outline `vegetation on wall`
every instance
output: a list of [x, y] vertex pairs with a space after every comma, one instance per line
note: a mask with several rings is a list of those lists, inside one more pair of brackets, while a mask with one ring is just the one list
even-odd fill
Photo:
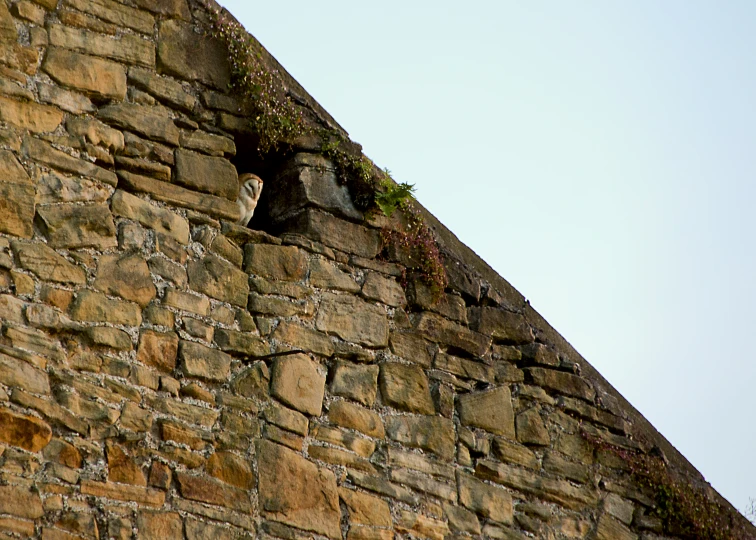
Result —
[[259, 138], [258, 150], [262, 156], [291, 144], [299, 137], [317, 135], [322, 139], [321, 153], [335, 164], [341, 179], [349, 188], [356, 205], [367, 214], [378, 211], [390, 218], [399, 209], [406, 218], [400, 221], [399, 230], [386, 227], [382, 232], [384, 251], [390, 246], [409, 250], [413, 258], [410, 271], [419, 275], [439, 297], [448, 283], [439, 248], [431, 231], [425, 223], [420, 212], [414, 205], [414, 185], [394, 182], [387, 170], [381, 171], [362, 153], [349, 152], [349, 148], [355, 146], [336, 130], [316, 128], [306, 122], [301, 109], [294, 103], [277, 74], [266, 66], [261, 51], [257, 49], [254, 41], [240, 24], [205, 1], [204, 5], [210, 17], [212, 35], [225, 43], [232, 72], [231, 90], [250, 106], [252, 127]]
[[692, 540], [756, 540], [749, 532], [745, 523], [735, 523], [730, 513], [717, 501], [710, 497], [705, 489], [685, 478], [683, 474], [672, 469], [661, 455], [622, 448], [608, 443], [581, 429], [581, 436], [590, 442], [597, 448], [614, 454], [627, 464], [635, 484], [644, 487], [652, 496], [655, 506], [649, 514], [661, 519], [665, 534]]

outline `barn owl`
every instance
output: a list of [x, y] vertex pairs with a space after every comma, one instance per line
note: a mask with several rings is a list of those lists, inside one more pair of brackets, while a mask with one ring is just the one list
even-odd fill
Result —
[[252, 217], [261, 193], [263, 186], [263, 180], [255, 174], [249, 173], [245, 173], [239, 176], [239, 181], [241, 185], [240, 192], [237, 200], [237, 204], [241, 213], [241, 217], [236, 224], [246, 225]]

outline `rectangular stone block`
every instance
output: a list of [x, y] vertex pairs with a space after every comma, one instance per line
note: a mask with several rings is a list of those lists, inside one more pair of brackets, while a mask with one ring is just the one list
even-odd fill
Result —
[[48, 49], [45, 59], [42, 65], [42, 70], [54, 80], [65, 87], [80, 91], [92, 98], [103, 100], [111, 99], [122, 102], [126, 95], [126, 72], [123, 66], [114, 62], [92, 56], [80, 54], [64, 49], [52, 47]]
[[8, 514], [19, 517], [29, 519], [37, 519], [43, 516], [44, 512], [41, 499], [39, 493], [33, 492], [26, 488], [21, 486], [0, 486], [0, 514]]
[[178, 146], [180, 132], [171, 118], [157, 113], [155, 109], [146, 106], [129, 103], [117, 103], [101, 108], [98, 112], [98, 117], [107, 123], [133, 131], [150, 139], [166, 143], [174, 146]]
[[157, 397], [148, 399], [147, 405], [152, 408], [167, 415], [173, 416], [186, 423], [199, 425], [208, 428], [212, 427], [220, 415], [217, 411], [203, 407], [182, 402], [172, 398]]
[[23, 151], [30, 159], [58, 170], [95, 179], [112, 186], [117, 185], [117, 178], [115, 174], [100, 167], [90, 162], [72, 156], [54, 148], [48, 143], [32, 137], [25, 137], [23, 144]]
[[221, 41], [195, 32], [191, 25], [179, 20], [164, 20], [159, 25], [158, 54], [158, 72], [168, 74], [189, 81], [198, 81], [221, 90], [226, 91], [230, 82], [230, 71], [226, 50]]
[[527, 381], [533, 384], [559, 392], [566, 395], [580, 398], [590, 402], [594, 401], [595, 395], [595, 391], [588, 381], [579, 376], [568, 373], [542, 368], [529, 368], [524, 370]]
[[109, 483], [105, 483], [88, 480], [81, 480], [81, 490], [82, 495], [90, 495], [119, 501], [134, 502], [142, 505], [154, 507], [162, 507], [165, 501], [165, 492], [149, 488], [124, 484]]
[[462, 505], [476, 513], [493, 521], [507, 525], [513, 524], [513, 514], [512, 497], [508, 492], [501, 488], [490, 485], [468, 474], [458, 472], [459, 501]]
[[6, 122], [17, 127], [28, 130], [34, 133], [45, 133], [53, 131], [59, 126], [63, 119], [64, 113], [57, 108], [26, 101], [19, 101], [4, 96], [0, 96], [0, 121]]
[[195, 342], [181, 341], [179, 345], [179, 356], [182, 362], [182, 368], [184, 373], [190, 377], [196, 377], [211, 381], [217, 381], [221, 382], [227, 380], [230, 374], [231, 357], [225, 353], [219, 350], [210, 348]]
[[329, 357], [333, 355], [334, 349], [333, 343], [329, 337], [317, 331], [284, 321], [281, 321], [274, 332], [270, 337], [283, 343], [287, 343], [293, 347], [321, 355]]
[[122, 190], [117, 190], [111, 200], [111, 207], [114, 215], [134, 220], [145, 226], [156, 230], [173, 238], [181, 244], [189, 244], [189, 225], [187, 221], [177, 214], [163, 208], [158, 207], [131, 194]]
[[29, 392], [37, 394], [50, 394], [50, 386], [47, 373], [34, 367], [25, 361], [0, 353], [0, 381], [7, 386], [14, 388], [20, 388]]
[[23, 268], [29, 270], [43, 280], [61, 283], [69, 283], [79, 285], [86, 283], [86, 274], [82, 268], [68, 261], [45, 244], [39, 243], [29, 243], [14, 241], [11, 245]]
[[431, 340], [453, 347], [463, 350], [475, 356], [483, 356], [488, 349], [491, 343], [491, 338], [482, 334], [472, 331], [463, 326], [443, 318], [433, 313], [423, 312], [417, 320], [415, 326], [417, 331]]
[[502, 309], [490, 307], [475, 307], [470, 309], [471, 328], [483, 334], [492, 336], [495, 341], [513, 345], [521, 345], [533, 342], [535, 338], [529, 324], [523, 315]]
[[311, 239], [333, 248], [367, 258], [375, 258], [381, 249], [380, 235], [378, 231], [337, 218], [329, 214], [309, 208], [278, 226], [284, 232], [291, 232], [301, 234]]
[[252, 513], [252, 506], [249, 493], [243, 490], [229, 486], [208, 478], [190, 475], [182, 472], [177, 472], [176, 477], [182, 497], [210, 504], [222, 506], [238, 511], [246, 513]]
[[33, 185], [23, 184], [16, 184], [0, 182], [0, 213], [3, 217], [0, 221], [0, 232], [23, 238], [31, 238], [33, 234], [33, 222], [35, 211], [35, 190]]
[[190, 261], [187, 267], [189, 287], [193, 290], [207, 295], [218, 300], [242, 307], [246, 305], [249, 292], [248, 275], [231, 264], [208, 252], [205, 257], [198, 261]]
[[50, 45], [80, 52], [87, 54], [104, 57], [129, 64], [141, 65], [155, 68], [155, 46], [152, 42], [133, 35], [125, 34], [116, 39], [89, 31], [68, 27], [58, 24], [52, 24], [47, 27]]
[[267, 244], [247, 244], [244, 250], [244, 271], [266, 278], [287, 281], [303, 281], [307, 273], [308, 265], [306, 253], [295, 246], [279, 246]]
[[511, 393], [508, 387], [500, 387], [492, 390], [459, 395], [457, 401], [460, 420], [463, 425], [477, 427], [496, 434], [505, 436], [515, 440], [514, 415], [512, 405]]
[[71, 307], [71, 316], [74, 320], [90, 322], [106, 322], [128, 326], [140, 326], [142, 321], [141, 311], [138, 305], [133, 303], [111, 299], [102, 294], [87, 290], [80, 291]]
[[65, 5], [91, 15], [118, 26], [129, 28], [141, 33], [150, 35], [153, 33], [155, 22], [155, 17], [149, 13], [127, 6], [111, 0], [65, 0]]
[[369, 347], [382, 348], [388, 345], [389, 328], [386, 314], [384, 310], [352, 296], [338, 295], [327, 293], [323, 295], [316, 321], [316, 328], [323, 332], [335, 335], [345, 340]]
[[292, 407], [304, 413], [320, 417], [325, 388], [325, 377], [319, 373], [314, 363], [304, 353], [295, 355], [282, 357], [276, 359], [273, 365], [271, 381], [271, 394]]
[[215, 197], [211, 195], [203, 194], [165, 182], [123, 171], [118, 171], [119, 187], [125, 187], [133, 191], [148, 193], [154, 199], [197, 211], [215, 217], [235, 221], [239, 219], [240, 213], [238, 206], [234, 203], [224, 198]]
[[493, 367], [480, 362], [476, 362], [451, 355], [438, 352], [435, 357], [433, 364], [434, 368], [451, 373], [465, 379], [469, 379], [489, 383], [493, 383], [495, 379], [495, 373]]
[[174, 182], [188, 188], [225, 198], [235, 202], [239, 194], [239, 182], [236, 168], [226, 158], [208, 156], [182, 149], [177, 149], [175, 153], [176, 165], [174, 171]]
[[384, 426], [380, 416], [374, 411], [345, 401], [333, 401], [328, 414], [329, 421], [333, 424], [358, 431], [374, 438], [383, 439], [385, 436]]
[[434, 452], [440, 457], [448, 461], [454, 458], [455, 450], [455, 435], [452, 420], [435, 416], [398, 416], [386, 418], [386, 432], [391, 439], [402, 444]]
[[380, 369], [380, 384], [381, 394], [385, 404], [407, 412], [430, 415], [434, 414], [435, 410], [427, 377], [420, 366], [395, 363], [382, 363]]

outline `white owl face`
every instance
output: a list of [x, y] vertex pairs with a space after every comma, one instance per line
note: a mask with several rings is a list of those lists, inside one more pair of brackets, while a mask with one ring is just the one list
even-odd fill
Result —
[[250, 173], [245, 173], [239, 176], [239, 181], [241, 185], [239, 196], [237, 200], [237, 204], [240, 210], [241, 216], [237, 224], [246, 225], [252, 217], [261, 193], [263, 186], [263, 180], [257, 175]]

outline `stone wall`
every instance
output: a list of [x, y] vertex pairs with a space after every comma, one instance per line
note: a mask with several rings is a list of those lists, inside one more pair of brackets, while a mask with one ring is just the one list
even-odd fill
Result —
[[[601, 445], [662, 454], [694, 483], [704, 485], [700, 475], [499, 277], [428, 214], [445, 255], [449, 286], [438, 302], [421, 280], [400, 285], [406, 253], [380, 258], [380, 229], [397, 223], [360, 214], [331, 164], [305, 144], [256, 163], [250, 127], [239, 102], [227, 93], [230, 71], [220, 44], [198, 31], [208, 23], [205, 10], [184, 0], [0, 0], [0, 536], [16, 538], [176, 538], [199, 539], [327, 537], [357, 540], [454, 537], [652, 540], [665, 538], [661, 519], [653, 516], [654, 494], [633, 483], [627, 463]], [[265, 193], [252, 229], [236, 225], [237, 165], [265, 175]], [[283, 71], [281, 76], [313, 119], [331, 127], [338, 125]]]

